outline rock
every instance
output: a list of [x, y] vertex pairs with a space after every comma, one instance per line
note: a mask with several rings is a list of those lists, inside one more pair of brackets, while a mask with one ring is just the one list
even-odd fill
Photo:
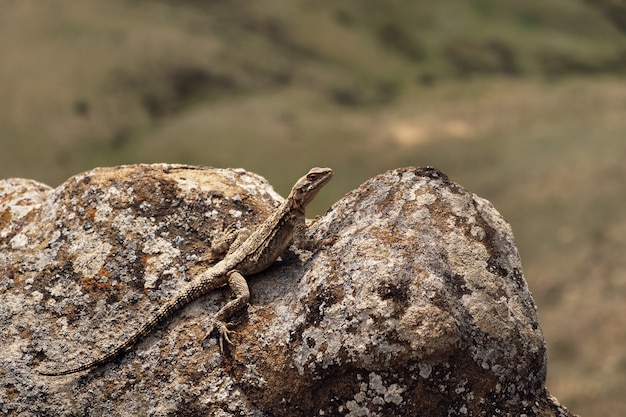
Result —
[[56, 189], [29, 180], [0, 180], [0, 367], [3, 377], [0, 387], [0, 410], [7, 415], [98, 415], [329, 416], [488, 415], [572, 416], [545, 390], [546, 350], [534, 303], [526, 285], [510, 227], [488, 202], [468, 192], [433, 168], [409, 168], [390, 171], [370, 180], [338, 202], [310, 228], [315, 238], [331, 242], [314, 253], [294, 249], [267, 271], [250, 278], [252, 299], [248, 310], [233, 317], [233, 344], [222, 354], [214, 337], [202, 343], [212, 315], [232, 296], [226, 288], [195, 301], [120, 358], [92, 371], [63, 377], [41, 377], [33, 369], [50, 362], [70, 366], [104, 353], [125, 338], [199, 271], [216, 261], [206, 256], [211, 243], [229, 225], [245, 226], [262, 221], [282, 200], [261, 177], [239, 170], [223, 170], [176, 165], [137, 165], [95, 170], [75, 176]]

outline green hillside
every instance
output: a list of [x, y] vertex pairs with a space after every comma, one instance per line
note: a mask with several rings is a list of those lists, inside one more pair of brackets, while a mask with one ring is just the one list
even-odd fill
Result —
[[[53, 0], [37, 5], [19, 2], [4, 7], [1, 32], [0, 90], [4, 96], [0, 109], [0, 132], [5, 138], [1, 159], [2, 175], [28, 175], [57, 184], [70, 174], [100, 164], [164, 159], [216, 165], [240, 165], [257, 158], [267, 160], [306, 151], [311, 142], [321, 149], [348, 140], [332, 153], [360, 154], [363, 133], [348, 120], [357, 113], [369, 117], [384, 113], [404, 100], [416, 100], [442, 84], [503, 77], [512, 82], [527, 78], [547, 82], [572, 76], [622, 75], [626, 70], [626, 36], [603, 9], [591, 2], [553, 1], [447, 1], [419, 4], [410, 1], [330, 2], [309, 1], [227, 2], [106, 1], [72, 2]], [[253, 161], [252, 168], [261, 169], [265, 164]], [[296, 175], [296, 167], [285, 172]]]

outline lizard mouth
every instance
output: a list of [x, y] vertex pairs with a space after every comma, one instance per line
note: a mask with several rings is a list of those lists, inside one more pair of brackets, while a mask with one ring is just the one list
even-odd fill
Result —
[[315, 197], [324, 185], [328, 183], [332, 179], [334, 172], [329, 168], [322, 168], [322, 172], [318, 174], [318, 178], [310, 185], [309, 189], [310, 191], [306, 193], [305, 198], [303, 202], [303, 206], [306, 207]]

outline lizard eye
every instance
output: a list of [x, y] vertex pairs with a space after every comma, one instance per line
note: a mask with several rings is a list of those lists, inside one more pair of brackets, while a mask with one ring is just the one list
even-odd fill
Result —
[[307, 175], [307, 179], [310, 181], [314, 181], [318, 178], [318, 174], [314, 173], [313, 174], [309, 174]]

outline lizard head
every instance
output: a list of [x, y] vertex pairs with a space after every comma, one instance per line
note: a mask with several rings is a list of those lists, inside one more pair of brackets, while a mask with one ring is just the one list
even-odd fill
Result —
[[329, 182], [333, 175], [333, 170], [329, 168], [324, 168], [314, 167], [304, 176], [297, 181], [293, 187], [288, 198], [292, 200], [297, 207], [304, 211], [305, 207], [312, 201], [322, 187]]

